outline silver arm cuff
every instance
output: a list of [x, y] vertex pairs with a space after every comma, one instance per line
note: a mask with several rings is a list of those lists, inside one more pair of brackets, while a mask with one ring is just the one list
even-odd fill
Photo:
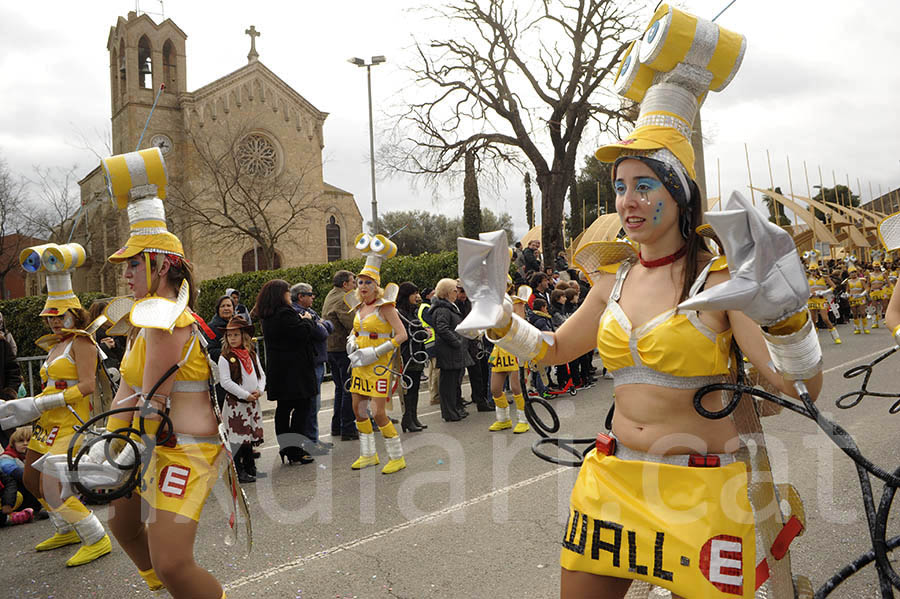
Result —
[[502, 349], [514, 355], [522, 361], [530, 361], [540, 354], [545, 343], [550, 344], [538, 329], [513, 312], [510, 328], [506, 335], [499, 339], [492, 339], [488, 331], [486, 335], [487, 339]]
[[65, 406], [65, 400], [63, 392], [59, 392], [41, 396], [35, 398], [35, 407], [42, 413], [52, 409]]
[[821, 349], [816, 331], [810, 317], [799, 331], [789, 335], [777, 336], [763, 331], [763, 336], [773, 362], [777, 370], [788, 380], [808, 380], [821, 371], [823, 362]]
[[375, 347], [375, 355], [379, 358], [389, 353], [395, 349], [394, 345], [391, 341], [387, 341]]

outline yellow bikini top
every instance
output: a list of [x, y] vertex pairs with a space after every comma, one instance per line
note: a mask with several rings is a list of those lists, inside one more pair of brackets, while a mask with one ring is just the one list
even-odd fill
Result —
[[[184, 362], [176, 372], [173, 392], [185, 392], [204, 391], [208, 390], [210, 372], [207, 358], [202, 349], [198, 330], [194, 327], [190, 336], [183, 349], [180, 357]], [[136, 392], [142, 392], [143, 374], [146, 352], [145, 329], [141, 329], [133, 340], [129, 341], [120, 368], [123, 380]], [[186, 310], [175, 320], [175, 327], [180, 328], [193, 325], [196, 321], [190, 311]]]
[[820, 277], [816, 278], [812, 278], [812, 277], [808, 279], [808, 283], [811, 288], [820, 288], [824, 289], [828, 287], [824, 277]]
[[883, 272], [879, 272], [876, 274], [872, 274], [870, 277], [870, 282], [882, 282], [882, 284], [885, 280], [885, 276]]
[[848, 289], [863, 289], [864, 285], [862, 279], [857, 278], [856, 280], [852, 279], [848, 279]]
[[[662, 313], [635, 329], [618, 303], [624, 281], [633, 263], [627, 260], [621, 264], [616, 274], [616, 280], [605, 310], [600, 319], [597, 338], [598, 351], [606, 368], [613, 374], [615, 386], [627, 384], [649, 384], [681, 389], [696, 389], [708, 384], [719, 382], [728, 371], [732, 333], [730, 329], [719, 334], [701, 322], [697, 311], [673, 308]], [[700, 274], [690, 290], [690, 298], [701, 291], [710, 272], [726, 269], [725, 259], [720, 257], [710, 261]]]
[[57, 382], [66, 382], [64, 389], [78, 384], [78, 377], [77, 366], [71, 353], [75, 338], [73, 336], [70, 340], [61, 342], [67, 344], [61, 355], [58, 356], [51, 361], [49, 359], [43, 362], [39, 372], [41, 380], [45, 386], [43, 393], [56, 392], [60, 390], [56, 385]]
[[379, 306], [370, 314], [361, 320], [358, 310], [354, 317], [353, 329], [357, 336], [357, 340], [359, 347], [365, 347], [377, 345], [388, 339], [392, 338], [394, 333], [391, 325], [385, 320], [381, 318]]

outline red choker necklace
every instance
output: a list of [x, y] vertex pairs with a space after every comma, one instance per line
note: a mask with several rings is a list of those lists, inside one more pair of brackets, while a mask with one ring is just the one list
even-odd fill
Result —
[[639, 257], [640, 263], [646, 268], [652, 268], [670, 264], [687, 254], [687, 243], [678, 250], [674, 253], [655, 260], [644, 260], [639, 252]]

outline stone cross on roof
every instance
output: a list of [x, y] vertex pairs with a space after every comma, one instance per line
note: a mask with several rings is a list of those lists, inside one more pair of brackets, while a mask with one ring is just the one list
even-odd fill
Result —
[[254, 25], [251, 25], [250, 28], [245, 30], [245, 34], [249, 35], [251, 38], [251, 47], [247, 57], [248, 59], [248, 63], [250, 63], [258, 61], [259, 54], [256, 50], [255, 45], [255, 38], [262, 34], [256, 30]]

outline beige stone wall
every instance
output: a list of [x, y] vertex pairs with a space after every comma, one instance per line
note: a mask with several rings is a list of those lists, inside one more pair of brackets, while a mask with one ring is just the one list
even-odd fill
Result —
[[[210, 210], [220, 209], [207, 191], [211, 182], [202, 176], [200, 161], [189, 134], [212, 135], [228, 131], [258, 132], [272, 140], [279, 152], [279, 170], [286, 177], [303, 177], [302, 194], [306, 207], [295, 228], [276, 245], [284, 267], [327, 261], [326, 225], [332, 215], [341, 229], [342, 259], [358, 255], [351, 244], [364, 222], [352, 195], [322, 181], [323, 124], [328, 114], [318, 110], [260, 62], [252, 62], [193, 92], [186, 91], [186, 34], [169, 18], [158, 25], [148, 16], [129, 13], [127, 18], [120, 17], [108, 36], [113, 153], [134, 152], [160, 84], [167, 83], [139, 147], [150, 147], [150, 141], [156, 134], [165, 134], [173, 143], [165, 158], [169, 180], [169, 193], [197, 199]], [[125, 211], [117, 211], [107, 198], [102, 170], [97, 168], [79, 182], [89, 218], [87, 226], [80, 226], [73, 240], [83, 243], [90, 259], [73, 280], [76, 291], [96, 290], [113, 295], [125, 291], [120, 267], [108, 264], [105, 258], [123, 244], [129, 232]], [[179, 212], [171, 196], [166, 203], [170, 230], [182, 239], [188, 258], [194, 262], [198, 281], [241, 271], [241, 256], [254, 248], [250, 239], [226, 242], [219, 236], [188, 230], [185, 213]], [[151, 87], [140, 88], [138, 72], [139, 41], [144, 37], [149, 42], [152, 71]], [[167, 42], [172, 48], [167, 65], [163, 54]], [[125, 73], [120, 72], [124, 55]]]

